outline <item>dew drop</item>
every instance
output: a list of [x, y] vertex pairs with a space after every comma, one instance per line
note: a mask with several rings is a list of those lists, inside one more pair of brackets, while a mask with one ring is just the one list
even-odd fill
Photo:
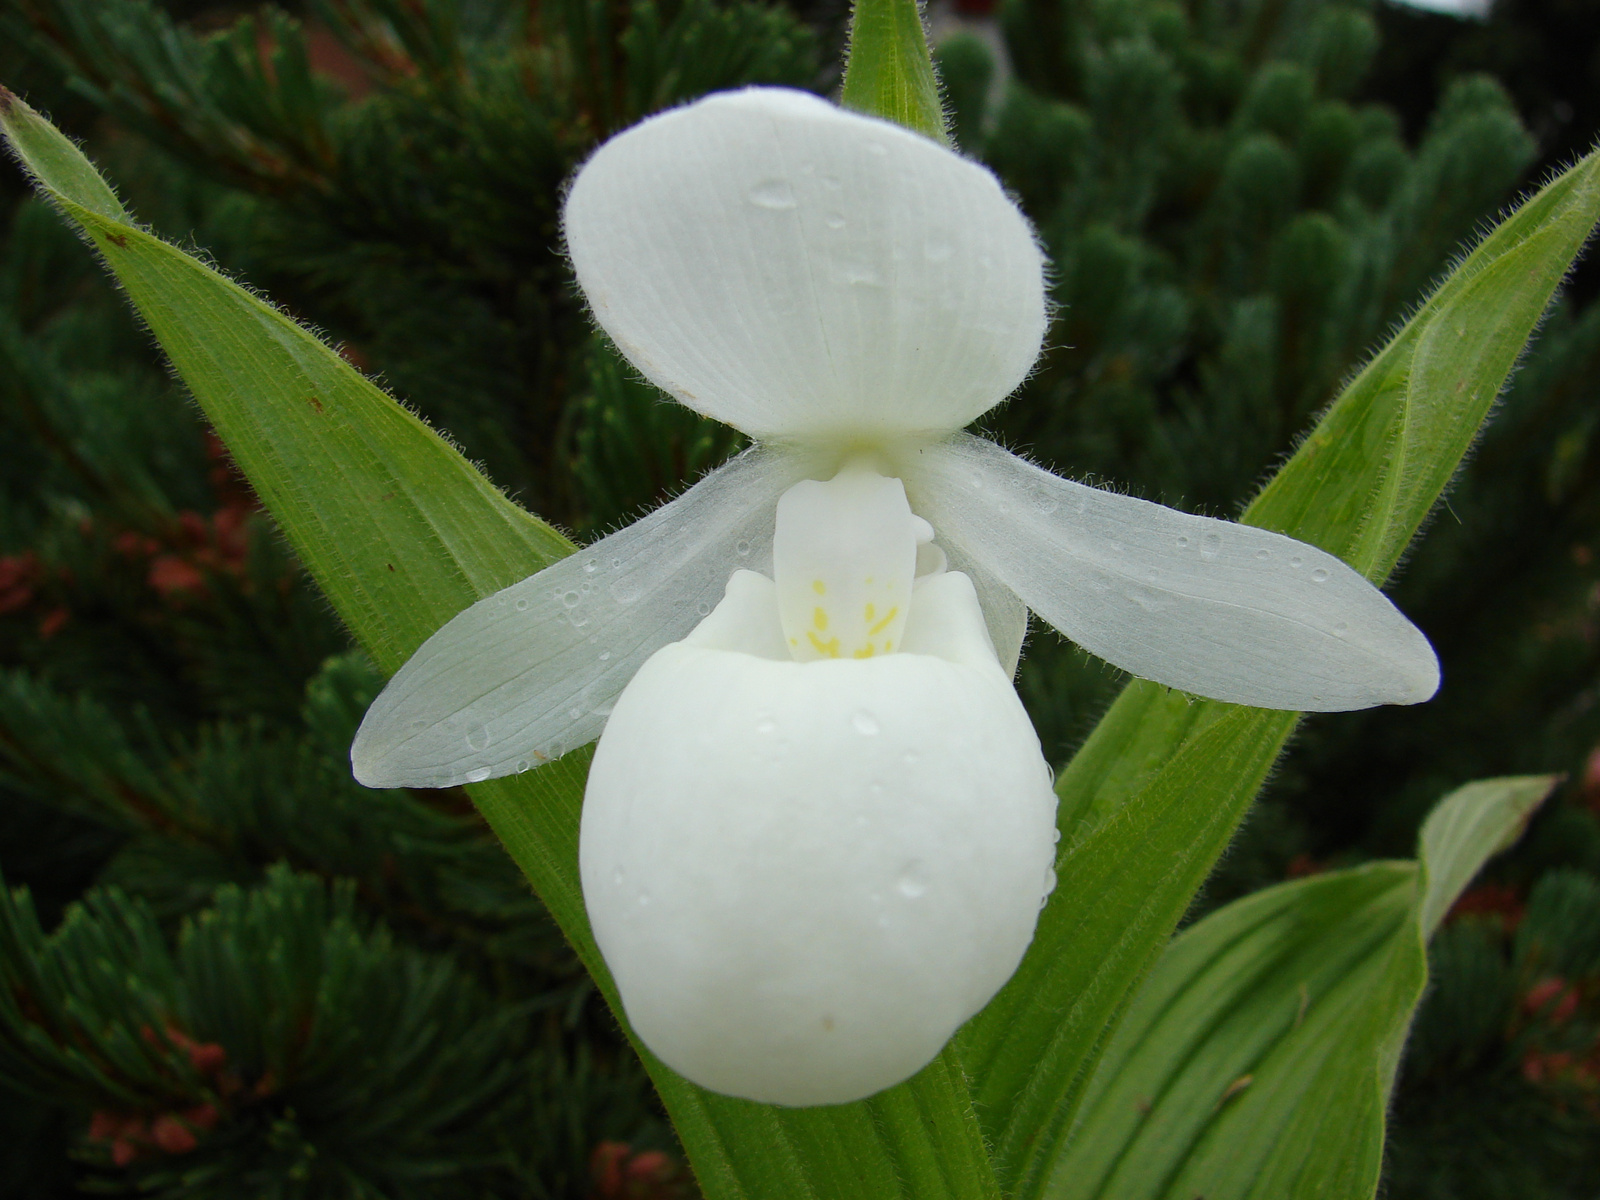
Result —
[[526, 597], [516, 600], [515, 607], [517, 611], [526, 611], [529, 605], [529, 602]]
[[1346, 636], [1348, 632], [1348, 625], [1344, 622], [1339, 622], [1334, 626], [1333, 631], [1336, 636], [1342, 638]]
[[625, 873], [622, 867], [616, 867], [613, 872], [613, 880], [614, 884], [619, 886], [623, 884], [625, 880]]
[[611, 651], [602, 651], [598, 656], [598, 660], [601, 662], [607, 662], [611, 657]]
[[839, 230], [845, 228], [847, 221], [841, 213], [833, 212], [827, 215], [825, 219], [825, 223], [828, 228], [834, 230]]
[[1188, 537], [1180, 535], [1176, 540], [1176, 545], [1179, 550], [1188, 548], [1190, 541]]
[[735, 549], [737, 554], [742, 557], [746, 557], [751, 553], [752, 547], [750, 541], [741, 539], [736, 544]]
[[1291, 556], [1290, 563], [1291, 568], [1298, 569], [1303, 566], [1303, 557], [1299, 555]]
[[774, 733], [778, 727], [776, 720], [769, 715], [761, 717], [756, 723], [755, 727], [756, 733], [767, 735]]
[[529, 760], [524, 759], [517, 761], [516, 766], [517, 773], [525, 773], [530, 770], [532, 765]]
[[796, 207], [796, 201], [792, 189], [787, 181], [780, 179], [769, 179], [754, 185], [747, 194], [748, 202], [757, 207], [772, 210], [788, 210]]
[[620, 569], [623, 564], [623, 559], [620, 557], [614, 557], [611, 561], [611, 565], [613, 569]]
[[1202, 558], [1209, 559], [1215, 558], [1221, 551], [1222, 543], [1220, 535], [1213, 533], [1208, 533], [1202, 537], [1200, 553]]
[[872, 736], [880, 733], [880, 726], [878, 720], [869, 712], [865, 710], [858, 710], [852, 717], [852, 725], [857, 732], [864, 736]]
[[465, 774], [465, 780], [470, 783], [477, 783], [488, 779], [492, 770], [487, 765], [469, 770]]
[[594, 589], [593, 583], [585, 581], [580, 588], [580, 592], [585, 595], [592, 593]]
[[896, 888], [900, 894], [908, 898], [917, 898], [925, 894], [928, 886], [923, 866], [919, 860], [912, 860], [903, 867], [896, 882]]
[[568, 718], [575, 720], [580, 719], [583, 715], [583, 710], [578, 707], [573, 707], [568, 710]]
[[869, 266], [853, 264], [842, 268], [842, 275], [845, 282], [853, 286], [874, 287], [881, 287], [883, 282], [881, 276]]
[[705, 601], [700, 601], [697, 606], [697, 613], [702, 617], [707, 615], [711, 612], [711, 607], [709, 603]]
[[1319, 584], [1327, 581], [1329, 574], [1327, 570], [1319, 567], [1313, 570], [1311, 574], [1312, 581]]
[[1271, 555], [1271, 550], [1263, 548], [1256, 551], [1255, 556], [1256, 559], [1264, 561], [1270, 559]]
[[1042, 488], [1036, 491], [1033, 496], [1033, 505], [1038, 512], [1044, 515], [1050, 515], [1059, 509], [1059, 501]]
[[560, 596], [561, 601], [564, 606], [569, 609], [576, 607], [580, 600], [580, 594], [575, 590], [569, 590]]
[[1052, 840], [1053, 844], [1059, 844], [1061, 840], [1061, 830], [1058, 828], [1052, 830]]
[[649, 891], [641, 891], [637, 898], [637, 902], [640, 907], [648, 907], [651, 903], [651, 897]]
[[484, 724], [477, 724], [468, 731], [465, 740], [468, 747], [474, 751], [481, 751], [487, 748], [491, 740], [490, 732]]
[[598, 568], [598, 562], [594, 559], [589, 559], [583, 565], [583, 569], [586, 574], [594, 574]]

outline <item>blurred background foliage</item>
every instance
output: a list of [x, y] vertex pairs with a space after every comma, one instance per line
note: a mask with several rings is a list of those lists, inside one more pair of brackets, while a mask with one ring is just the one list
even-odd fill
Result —
[[[86, 249], [7, 170], [0, 186], [0, 859], [11, 894], [0, 908], [0, 1198], [138, 1192], [164, 1197], [671, 1197], [693, 1195], [647, 1083], [558, 934], [459, 792], [365, 792], [348, 779], [347, 742], [379, 680], [320, 601]], [[0, 0], [0, 79], [84, 141], [140, 217], [290, 308], [450, 435], [523, 503], [584, 537], [614, 526], [727, 456], [737, 436], [660, 400], [590, 331], [559, 250], [561, 184], [599, 139], [653, 111], [714, 89], [760, 81], [830, 91], [837, 83], [843, 0], [318, 0], [268, 7], [187, 0]], [[1008, 0], [992, 15], [938, 13], [940, 62], [960, 148], [994, 167], [1034, 220], [1053, 261], [1058, 314], [1040, 370], [987, 428], [1067, 473], [1211, 515], [1233, 516], [1317, 411], [1487, 221], [1600, 131], [1600, 10], [1582, 0], [1503, 0], [1481, 24], [1350, 0]], [[1447, 682], [1433, 704], [1308, 722], [1195, 911], [1326, 866], [1408, 854], [1427, 804], [1459, 782], [1491, 775], [1564, 769], [1570, 780], [1520, 845], [1465, 897], [1433, 948], [1436, 983], [1417, 1022], [1395, 1108], [1387, 1196], [1592, 1199], [1600, 1168], [1600, 458], [1600, 268], [1581, 266], [1394, 594], [1440, 648]], [[1035, 635], [1018, 681], [1052, 761], [1065, 762], [1122, 681], [1048, 632]]]

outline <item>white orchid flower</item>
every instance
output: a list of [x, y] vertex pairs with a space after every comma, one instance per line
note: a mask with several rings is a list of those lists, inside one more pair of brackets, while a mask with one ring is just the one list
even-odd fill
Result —
[[792, 90], [754, 89], [714, 96], [652, 118], [608, 141], [578, 174], [565, 207], [565, 234], [579, 282], [597, 320], [637, 369], [684, 405], [749, 433], [756, 445], [640, 521], [464, 611], [425, 643], [372, 706], [351, 750], [356, 777], [370, 786], [443, 786], [526, 770], [600, 736], [585, 796], [579, 860], [589, 917], [636, 1033], [666, 1063], [706, 1088], [793, 1106], [854, 1100], [909, 1077], [1006, 981], [1024, 952], [1053, 879], [1054, 797], [1039, 744], [1010, 682], [1030, 609], [1088, 650], [1133, 673], [1198, 695], [1270, 708], [1328, 711], [1425, 700], [1438, 686], [1438, 664], [1426, 639], [1364, 578], [1333, 556], [1284, 536], [1068, 482], [960, 429], [1005, 398], [1031, 370], [1047, 327], [1042, 256], [1028, 224], [988, 171], [917, 134]]

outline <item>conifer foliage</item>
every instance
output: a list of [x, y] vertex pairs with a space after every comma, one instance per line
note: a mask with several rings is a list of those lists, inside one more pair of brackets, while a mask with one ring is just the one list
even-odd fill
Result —
[[[366, 792], [348, 777], [348, 740], [381, 680], [317, 596], [90, 256], [11, 171], [0, 190], [0, 867], [0, 1116], [0, 1198], [95, 1191], [177, 1197], [668, 1197], [692, 1194], [643, 1077], [558, 933], [461, 793]], [[322, 327], [536, 512], [587, 535], [637, 512], [732, 452], [737, 435], [658, 400], [590, 329], [559, 249], [562, 184], [600, 139], [652, 112], [708, 91], [758, 81], [827, 90], [838, 46], [827, 18], [753, 0], [319, 0], [249, 11], [185, 0], [0, 0], [0, 79], [89, 145], [143, 216]], [[1371, 81], [1381, 28], [1364, 2], [1009, 0], [1000, 10], [1009, 62], [959, 35], [939, 50], [954, 137], [1020, 197], [1050, 253], [1058, 312], [1047, 358], [993, 430], [1071, 474], [1120, 480], [1169, 503], [1230, 516], [1343, 380], [1521, 185], [1542, 152], [1511, 93], [1485, 74], [1448, 80], [1419, 131], [1408, 131]], [[1593, 690], [1600, 484], [1590, 390], [1600, 352], [1600, 304], [1557, 308], [1400, 594], [1445, 659], [1446, 692], [1424, 711], [1322, 720], [1297, 745], [1210, 890], [1208, 904], [1320, 866], [1408, 851], [1425, 804], [1470, 777], [1568, 768], [1575, 781], [1445, 927], [1402, 1077], [1389, 1162], [1395, 1196], [1566, 1196], [1593, 1170], [1600, 1109], [1600, 772], [1583, 774], [1600, 729]], [[1052, 762], [1063, 763], [1120, 681], [1066, 646], [1036, 638], [1020, 681]]]

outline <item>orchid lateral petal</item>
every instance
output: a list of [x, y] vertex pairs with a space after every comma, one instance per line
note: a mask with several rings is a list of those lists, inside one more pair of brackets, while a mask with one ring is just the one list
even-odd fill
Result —
[[978, 437], [961, 435], [920, 455], [915, 475], [905, 481], [915, 510], [932, 522], [945, 544], [959, 547], [1018, 594], [1028, 607], [1085, 649], [1138, 676], [1213, 699], [1274, 709], [1339, 712], [1387, 703], [1410, 704], [1429, 699], [1439, 686], [1438, 662], [1426, 638], [1364, 577], [1327, 552], [1267, 530], [1194, 515], [1064, 480]]
[[527, 770], [596, 738], [613, 703], [640, 666], [661, 646], [684, 637], [720, 601], [732, 572], [741, 566], [765, 567], [770, 557], [776, 499], [801, 473], [792, 457], [756, 448], [742, 454], [648, 516], [458, 614], [418, 649], [369, 709], [352, 747], [353, 774], [367, 787], [446, 786]]
[[598, 321], [638, 370], [687, 406], [762, 439], [828, 441], [947, 432], [962, 427], [1008, 395], [1030, 370], [1045, 331], [1043, 260], [1027, 223], [988, 170], [903, 127], [841, 109], [808, 93], [754, 87], [715, 95], [648, 120], [604, 143], [577, 176], [565, 208], [565, 235], [578, 280]]

